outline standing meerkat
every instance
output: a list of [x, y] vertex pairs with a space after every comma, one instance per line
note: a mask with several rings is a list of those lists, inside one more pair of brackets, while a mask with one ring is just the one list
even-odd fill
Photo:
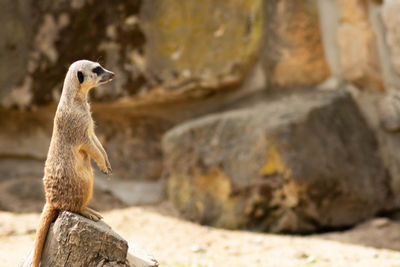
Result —
[[114, 78], [114, 73], [104, 69], [97, 63], [86, 60], [80, 60], [75, 62], [70, 66], [65, 78], [62, 93], [54, 120], [53, 132], [45, 166], [43, 179], [46, 201], [41, 216], [36, 236], [32, 266], [39, 267], [43, 247], [50, 224], [55, 218], [60, 210], [66, 210], [78, 213], [97, 222], [103, 216], [86, 206], [92, 197], [93, 179], [93, 173], [90, 161], [92, 157], [103, 173], [111, 174], [112, 170], [106, 153], [94, 132], [94, 123], [91, 116], [90, 107], [87, 99], [88, 91], [92, 88], [110, 81]]

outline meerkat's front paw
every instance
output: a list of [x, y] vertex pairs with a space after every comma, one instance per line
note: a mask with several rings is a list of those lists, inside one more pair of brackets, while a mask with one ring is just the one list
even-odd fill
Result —
[[109, 174], [108, 175], [112, 173], [112, 170], [111, 165], [107, 156], [106, 154], [105, 159], [105, 161], [107, 169], [107, 173], [105, 174]]
[[103, 173], [107, 175], [111, 175], [112, 174], [112, 170], [111, 167], [107, 167], [107, 169], [100, 170], [103, 172]]

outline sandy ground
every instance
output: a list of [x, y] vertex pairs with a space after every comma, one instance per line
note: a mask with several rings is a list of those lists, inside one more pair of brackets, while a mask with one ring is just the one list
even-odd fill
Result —
[[[175, 266], [179, 267], [190, 266], [202, 267], [211, 266], [353, 266], [400, 266], [400, 252], [392, 250], [375, 248], [329, 240], [325, 239], [343, 240], [347, 242], [362, 243], [370, 237], [388, 240], [388, 246], [393, 243], [400, 244], [400, 239], [393, 240], [390, 236], [385, 236], [387, 228], [391, 233], [400, 232], [400, 226], [388, 219], [377, 219], [362, 225], [344, 233], [332, 233], [310, 237], [287, 236], [218, 229], [202, 226], [180, 219], [174, 213], [159, 207], [131, 207], [104, 212], [104, 221], [129, 242], [143, 248], [153, 255], [159, 262], [161, 266]], [[17, 214], [8, 212], [0, 212], [0, 266], [17, 266], [26, 255], [33, 243], [35, 230], [39, 217], [38, 213]], [[381, 246], [386, 246], [384, 241]]]

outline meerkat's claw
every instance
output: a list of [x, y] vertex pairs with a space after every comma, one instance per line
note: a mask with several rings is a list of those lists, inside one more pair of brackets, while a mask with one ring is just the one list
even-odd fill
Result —
[[112, 171], [111, 167], [107, 167], [107, 170], [101, 170], [104, 174], [109, 175], [111, 175]]
[[106, 161], [106, 165], [108, 169], [111, 169], [111, 165], [108, 159]]

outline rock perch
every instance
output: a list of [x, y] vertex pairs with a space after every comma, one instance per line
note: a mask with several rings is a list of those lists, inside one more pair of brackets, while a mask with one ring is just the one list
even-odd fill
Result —
[[[62, 211], [55, 222], [50, 227], [42, 255], [42, 267], [53, 266], [51, 267], [64, 266], [105, 266], [109, 267], [113, 266], [142, 267], [158, 266], [157, 261], [143, 253], [138, 253], [141, 255], [128, 255], [128, 243], [107, 225], [103, 221], [95, 222], [74, 213]], [[33, 250], [31, 250], [21, 267], [31, 266]]]

